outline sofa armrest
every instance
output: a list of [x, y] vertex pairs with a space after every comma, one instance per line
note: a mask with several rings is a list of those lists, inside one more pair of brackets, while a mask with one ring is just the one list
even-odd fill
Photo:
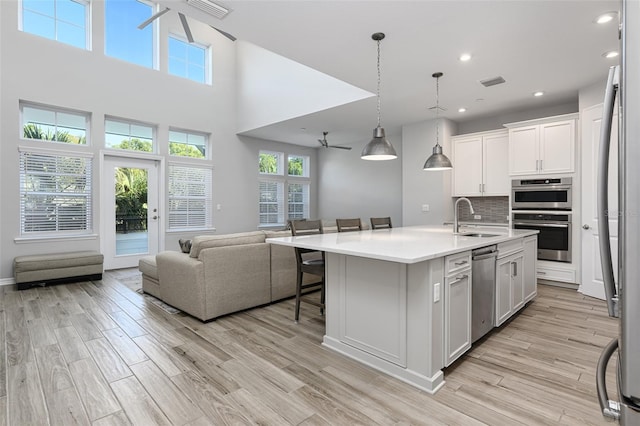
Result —
[[169, 251], [159, 253], [156, 257], [160, 287], [163, 301], [202, 320], [206, 320], [204, 266], [201, 260], [192, 258], [187, 254], [179, 252]]

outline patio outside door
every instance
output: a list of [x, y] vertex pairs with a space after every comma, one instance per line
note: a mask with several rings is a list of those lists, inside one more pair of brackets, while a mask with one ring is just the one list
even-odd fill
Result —
[[102, 212], [105, 225], [102, 244], [104, 248], [105, 262], [105, 269], [115, 269], [133, 267], [137, 266], [140, 258], [149, 255], [155, 255], [158, 251], [159, 238], [158, 183], [158, 161], [111, 156], [105, 156], [104, 160], [103, 187], [104, 200]]

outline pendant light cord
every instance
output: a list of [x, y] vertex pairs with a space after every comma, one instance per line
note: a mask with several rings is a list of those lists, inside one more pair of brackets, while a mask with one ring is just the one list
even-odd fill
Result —
[[380, 127], [381, 104], [380, 95], [381, 72], [380, 67], [380, 40], [377, 40], [377, 127]]
[[436, 77], [436, 132], [437, 136], [436, 141], [436, 145], [439, 146], [439, 77]]

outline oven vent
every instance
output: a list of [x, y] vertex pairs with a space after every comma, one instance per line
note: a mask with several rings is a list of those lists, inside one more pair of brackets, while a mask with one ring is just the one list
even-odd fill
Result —
[[506, 81], [503, 77], [499, 76], [491, 78], [488, 79], [482, 80], [480, 82], [483, 86], [488, 87], [500, 84], [507, 82]]
[[219, 19], [223, 19], [230, 11], [229, 9], [225, 7], [210, 0], [186, 0], [189, 5], [199, 9]]

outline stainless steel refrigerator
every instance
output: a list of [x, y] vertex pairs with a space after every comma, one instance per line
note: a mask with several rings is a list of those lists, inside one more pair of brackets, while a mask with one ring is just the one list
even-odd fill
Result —
[[[623, 0], [620, 17], [621, 29], [621, 66], [610, 69], [603, 108], [603, 116], [600, 139], [597, 198], [600, 251], [605, 289], [610, 317], [620, 317], [619, 336], [604, 349], [597, 366], [597, 388], [600, 405], [605, 416], [619, 419], [622, 425], [640, 425], [640, 0]], [[609, 234], [607, 181], [610, 137], [616, 95], [618, 95], [619, 134], [618, 181], [619, 210], [618, 215], [618, 282], [615, 286]], [[618, 356], [617, 378], [619, 401], [609, 400], [605, 379], [607, 363], [617, 352]]]

